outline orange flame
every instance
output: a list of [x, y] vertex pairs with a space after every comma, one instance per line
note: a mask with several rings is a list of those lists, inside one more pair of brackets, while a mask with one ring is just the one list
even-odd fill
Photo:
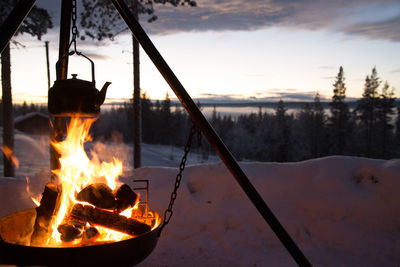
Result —
[[[85, 142], [92, 140], [89, 134], [90, 127], [96, 119], [81, 119], [78, 117], [72, 117], [67, 128], [67, 135], [64, 141], [58, 142], [52, 141], [51, 144], [57, 152], [61, 155], [59, 160], [61, 168], [52, 172], [57, 176], [62, 189], [59, 199], [59, 207], [51, 222], [52, 233], [44, 246], [73, 246], [86, 245], [84, 240], [75, 240], [67, 244], [62, 242], [60, 234], [57, 229], [59, 225], [68, 219], [68, 215], [75, 204], [80, 203], [86, 205], [92, 205], [88, 203], [77, 201], [76, 197], [77, 193], [87, 186], [94, 183], [105, 183], [114, 191], [120, 183], [117, 179], [122, 172], [122, 162], [114, 157], [112, 162], [100, 162], [99, 158], [94, 151], [91, 151], [91, 157], [90, 159], [85, 151]], [[96, 227], [100, 234], [96, 241], [100, 243], [105, 242], [118, 241], [132, 237], [132, 236], [106, 228], [97, 226]], [[121, 212], [120, 215], [130, 218], [138, 208], [138, 204], [134, 207]], [[161, 220], [158, 214], [154, 213], [153, 221], [155, 224], [153, 228], [158, 226]], [[27, 189], [29, 193], [29, 180], [27, 177]]]
[[[75, 197], [76, 193], [81, 191], [86, 186], [93, 183], [104, 182], [112, 189], [117, 188], [117, 178], [122, 172], [122, 162], [114, 158], [114, 161], [109, 163], [105, 162], [100, 163], [97, 156], [92, 152], [93, 156], [91, 160], [86, 153], [84, 147], [84, 143], [91, 140], [89, 133], [90, 126], [96, 119], [80, 119], [77, 117], [72, 117], [68, 127], [66, 139], [60, 142], [51, 142], [52, 145], [61, 156], [60, 161], [61, 168], [53, 172], [57, 175], [62, 187], [62, 192], [60, 198], [60, 206], [53, 223], [53, 232], [51, 238], [50, 243], [61, 244], [60, 235], [57, 228], [69, 213], [74, 204], [78, 203]], [[100, 234], [101, 240], [106, 241], [111, 235], [115, 239], [114, 234], [103, 233], [101, 229]], [[105, 227], [104, 233], [108, 231]], [[122, 235], [124, 234], [117, 232]]]
[[3, 146], [2, 150], [7, 159], [9, 159], [18, 169], [19, 165], [19, 161], [15, 156], [12, 150], [13, 149], [11, 149], [7, 146]]
[[33, 195], [33, 193], [31, 193], [30, 188], [30, 181], [29, 177], [25, 177], [26, 179], [27, 185], [26, 190], [28, 194], [33, 202], [37, 207], [40, 206], [40, 202], [41, 196], [40, 194], [36, 196]]

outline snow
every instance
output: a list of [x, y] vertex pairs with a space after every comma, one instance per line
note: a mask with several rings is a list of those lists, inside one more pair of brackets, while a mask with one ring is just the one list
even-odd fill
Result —
[[[313, 265], [318, 266], [398, 266], [400, 259], [400, 160], [378, 160], [354, 157], [334, 156], [293, 163], [244, 162], [241, 166], [265, 201]], [[170, 223], [165, 227], [154, 252], [138, 266], [294, 266], [296, 264], [223, 164], [214, 157], [205, 162], [199, 155], [192, 154], [188, 166], [185, 170]], [[30, 172], [32, 194], [40, 194], [49, 177], [47, 166], [36, 165], [40, 157], [48, 160], [48, 154], [38, 151], [48, 151], [48, 145], [33, 145], [38, 138], [21, 135], [16, 138], [16, 156], [20, 157], [21, 167], [30, 161], [30, 167], [21, 172], [17, 171], [18, 178], [0, 178], [0, 216], [33, 206], [26, 192], [25, 172]], [[128, 167], [121, 180], [131, 185], [133, 179], [150, 179], [150, 206], [162, 215], [168, 205], [182, 151], [178, 149], [165, 146], [143, 144], [143, 164], [148, 166], [133, 170]], [[131, 146], [124, 144], [97, 144], [91, 147], [98, 151], [106, 151], [104, 158], [117, 154], [130, 162]], [[22, 148], [29, 151], [33, 156], [23, 155]]]

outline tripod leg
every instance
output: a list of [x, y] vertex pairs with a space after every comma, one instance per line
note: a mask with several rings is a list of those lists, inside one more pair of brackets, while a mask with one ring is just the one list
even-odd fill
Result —
[[24, 20], [27, 16], [37, 0], [20, 0], [3, 23], [0, 28], [0, 53], [1, 53], [15, 34]]
[[122, 0], [111, 0], [133, 34], [169, 85], [192, 118], [218, 154], [222, 160], [253, 204], [266, 221], [299, 266], [311, 266], [308, 260], [274, 215], [252, 184], [235, 159], [218, 135], [204, 116], [168, 65], [135, 18], [133, 14]]

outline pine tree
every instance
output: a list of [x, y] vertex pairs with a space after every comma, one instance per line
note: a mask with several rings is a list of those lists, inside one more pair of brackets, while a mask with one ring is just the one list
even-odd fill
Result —
[[275, 114], [270, 114], [266, 112], [259, 114], [259, 120], [257, 129], [256, 138], [258, 145], [256, 149], [254, 158], [258, 160], [265, 161], [272, 161], [274, 157], [274, 153], [273, 148], [275, 144], [273, 136], [274, 136]]
[[396, 105], [395, 98], [394, 88], [390, 89], [388, 82], [385, 83], [383, 87], [380, 96], [378, 104], [377, 119], [377, 146], [379, 154], [378, 155], [380, 158], [389, 159], [393, 156], [394, 136], [394, 131], [393, 133], [394, 126], [391, 121], [395, 112], [394, 109]]
[[377, 155], [373, 146], [373, 141], [375, 137], [376, 133], [377, 123], [376, 124], [379, 101], [378, 94], [378, 88], [381, 82], [377, 74], [376, 68], [374, 67], [370, 76], [367, 76], [365, 80], [364, 91], [361, 99], [358, 101], [356, 110], [357, 116], [359, 122], [360, 136], [360, 147], [361, 155], [369, 157], [373, 157]]
[[395, 156], [398, 157], [400, 156], [400, 102], [398, 102], [397, 105], [397, 113], [396, 124], [395, 145], [396, 143], [395, 150]]
[[274, 150], [273, 148], [274, 153], [273, 160], [280, 162], [285, 162], [289, 161], [290, 157], [291, 138], [291, 134], [288, 115], [286, 114], [287, 110], [285, 107], [284, 103], [281, 99], [278, 103], [275, 114], [275, 119], [274, 132], [273, 137], [275, 141]]
[[300, 111], [298, 112], [294, 127], [295, 127], [296, 137], [295, 147], [294, 149], [296, 153], [296, 160], [301, 160], [310, 159], [312, 156], [313, 141], [313, 137], [314, 133], [313, 132], [314, 116], [312, 108], [310, 104], [306, 102], [302, 107]]
[[342, 67], [340, 67], [339, 72], [336, 77], [335, 83], [333, 85], [333, 94], [331, 102], [329, 103], [330, 107], [330, 112], [331, 114], [328, 119], [328, 127], [330, 136], [329, 153], [341, 155], [345, 153], [348, 137], [351, 133], [350, 132], [351, 129], [350, 124], [350, 114], [348, 105], [345, 101], [346, 97], [346, 89], [344, 73]]
[[326, 150], [325, 145], [326, 136], [325, 123], [326, 118], [324, 110], [320, 100], [320, 96], [318, 92], [317, 92], [314, 99], [313, 107], [312, 140], [312, 157], [315, 158], [324, 155], [324, 154]]
[[[161, 138], [165, 139], [167, 144], [169, 145], [173, 143], [173, 134], [174, 130], [173, 127], [173, 123], [171, 111], [171, 101], [167, 92], [165, 98], [161, 103], [160, 118], [161, 119], [160, 124], [161, 122], [160, 137]], [[160, 143], [162, 142], [160, 139]]]
[[216, 109], [216, 105], [214, 103], [213, 108], [211, 119], [211, 123], [213, 126], [214, 127], [215, 127], [218, 120], [219, 114], [218, 114]]
[[164, 115], [169, 116], [171, 113], [171, 101], [169, 97], [169, 95], [167, 92], [165, 98], [162, 102], [161, 105], [161, 111]]
[[293, 154], [296, 160], [303, 160], [313, 158], [320, 157], [326, 154], [326, 143], [327, 141], [325, 125], [326, 116], [321, 102], [319, 93], [317, 92], [315, 96], [313, 104], [307, 103], [303, 105], [294, 122], [296, 137], [295, 138], [296, 141], [291, 148]]

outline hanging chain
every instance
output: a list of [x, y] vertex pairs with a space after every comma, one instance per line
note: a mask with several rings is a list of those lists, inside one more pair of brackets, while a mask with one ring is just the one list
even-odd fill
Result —
[[193, 137], [196, 131], [196, 126], [195, 122], [193, 122], [187, 142], [184, 148], [184, 154], [183, 156], [179, 167], [179, 171], [176, 177], [173, 193], [172, 191], [171, 196], [170, 202], [167, 209], [164, 213], [164, 220], [162, 225], [160, 228], [159, 236], [160, 235], [163, 229], [169, 222], [173, 214], [173, 210], [172, 209], [175, 201], [177, 197], [177, 191], [180, 185], [181, 180], [183, 171], [184, 171], [187, 159], [187, 156], [190, 150]]
[[72, 13], [71, 11], [72, 27], [71, 29], [72, 33], [72, 38], [69, 46], [71, 46], [73, 42], [74, 46], [74, 50], [71, 54], [76, 53], [79, 55], [80, 55], [80, 52], [77, 51], [76, 46], [76, 40], [78, 33], [78, 29], [76, 25], [77, 15], [76, 0], [72, 0]]

